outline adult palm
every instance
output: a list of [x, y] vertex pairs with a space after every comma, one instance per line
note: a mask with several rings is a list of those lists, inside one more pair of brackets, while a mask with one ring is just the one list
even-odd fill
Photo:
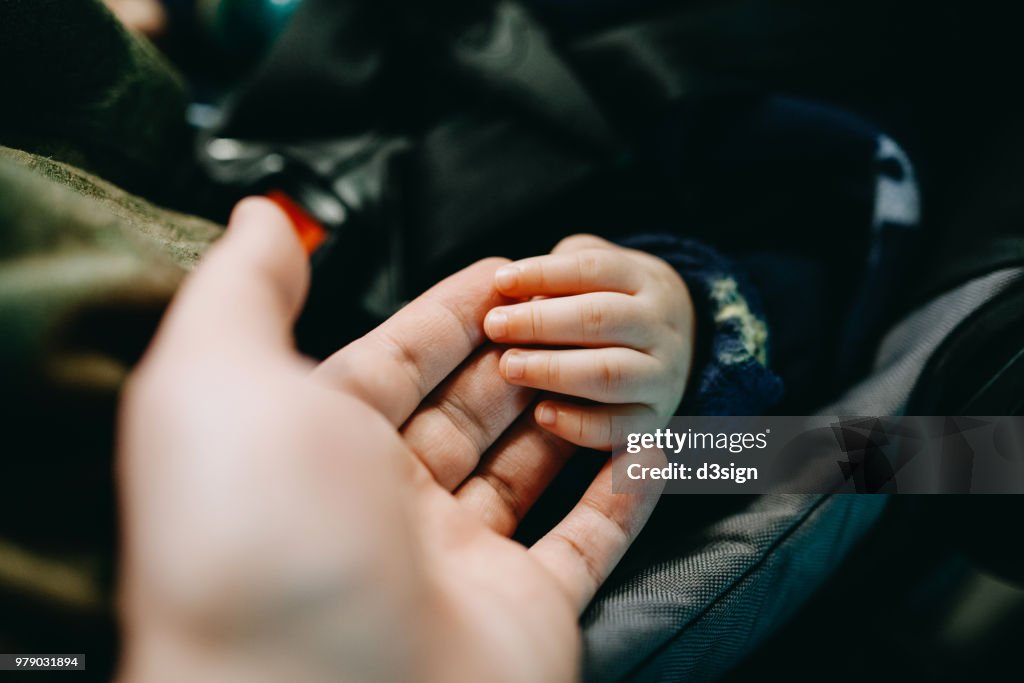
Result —
[[120, 674], [126, 680], [460, 680], [557, 681], [576, 676], [580, 649], [577, 618], [646, 520], [660, 491], [649, 488], [613, 495], [610, 468], [606, 465], [571, 513], [530, 549], [508, 538], [573, 449], [537, 427], [527, 408], [532, 392], [504, 384], [497, 371], [498, 349], [481, 345], [483, 315], [501, 300], [490, 284], [499, 259], [481, 262], [437, 285], [374, 331], [315, 366], [294, 351], [290, 328], [306, 294], [308, 267], [284, 217], [269, 203], [249, 199], [237, 208], [228, 231], [182, 288], [146, 357], [127, 387], [122, 405], [119, 459], [124, 545], [121, 591], [126, 646]]

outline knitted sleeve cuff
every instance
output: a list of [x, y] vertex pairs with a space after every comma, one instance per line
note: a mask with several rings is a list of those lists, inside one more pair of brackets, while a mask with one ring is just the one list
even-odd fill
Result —
[[783, 382], [768, 367], [768, 330], [756, 291], [732, 262], [713, 248], [693, 240], [667, 235], [639, 235], [621, 241], [623, 246], [645, 251], [661, 258], [674, 267], [684, 279], [690, 291], [696, 314], [697, 341], [689, 383], [678, 413], [693, 415], [760, 415], [782, 398]]

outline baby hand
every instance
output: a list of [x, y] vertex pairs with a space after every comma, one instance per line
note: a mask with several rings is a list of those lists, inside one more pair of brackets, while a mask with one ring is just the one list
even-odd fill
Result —
[[588, 400], [582, 404], [558, 398], [542, 400], [536, 407], [535, 420], [548, 431], [582, 447], [611, 450], [613, 415], [673, 415], [682, 397], [692, 361], [694, 341], [694, 311], [688, 289], [675, 270], [659, 258], [588, 235], [575, 235], [564, 240], [548, 255], [524, 259], [500, 268], [495, 275], [497, 289], [504, 295], [526, 301], [490, 310], [483, 325], [488, 338], [501, 344], [576, 348], [511, 348], [503, 354], [498, 368], [509, 383]]

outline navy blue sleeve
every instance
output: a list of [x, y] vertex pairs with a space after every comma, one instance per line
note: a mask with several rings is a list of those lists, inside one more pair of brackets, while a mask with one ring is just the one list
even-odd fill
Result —
[[712, 248], [693, 240], [667, 235], [637, 235], [622, 241], [621, 245], [650, 253], [663, 259], [675, 268], [689, 288], [696, 312], [697, 345], [688, 387], [677, 413], [693, 415], [760, 415], [782, 399], [783, 381], [768, 368], [768, 327], [756, 292], [733, 262]]

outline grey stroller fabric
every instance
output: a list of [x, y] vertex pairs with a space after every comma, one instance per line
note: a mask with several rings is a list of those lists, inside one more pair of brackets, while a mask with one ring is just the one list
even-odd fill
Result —
[[746, 509], [706, 528], [688, 552], [647, 567], [621, 585], [601, 594], [584, 618], [585, 679], [595, 681], [641, 680], [708, 681], [725, 672], [791, 615], [836, 568], [852, 545], [872, 527], [887, 503], [886, 495], [841, 496], [779, 495], [758, 498]]

